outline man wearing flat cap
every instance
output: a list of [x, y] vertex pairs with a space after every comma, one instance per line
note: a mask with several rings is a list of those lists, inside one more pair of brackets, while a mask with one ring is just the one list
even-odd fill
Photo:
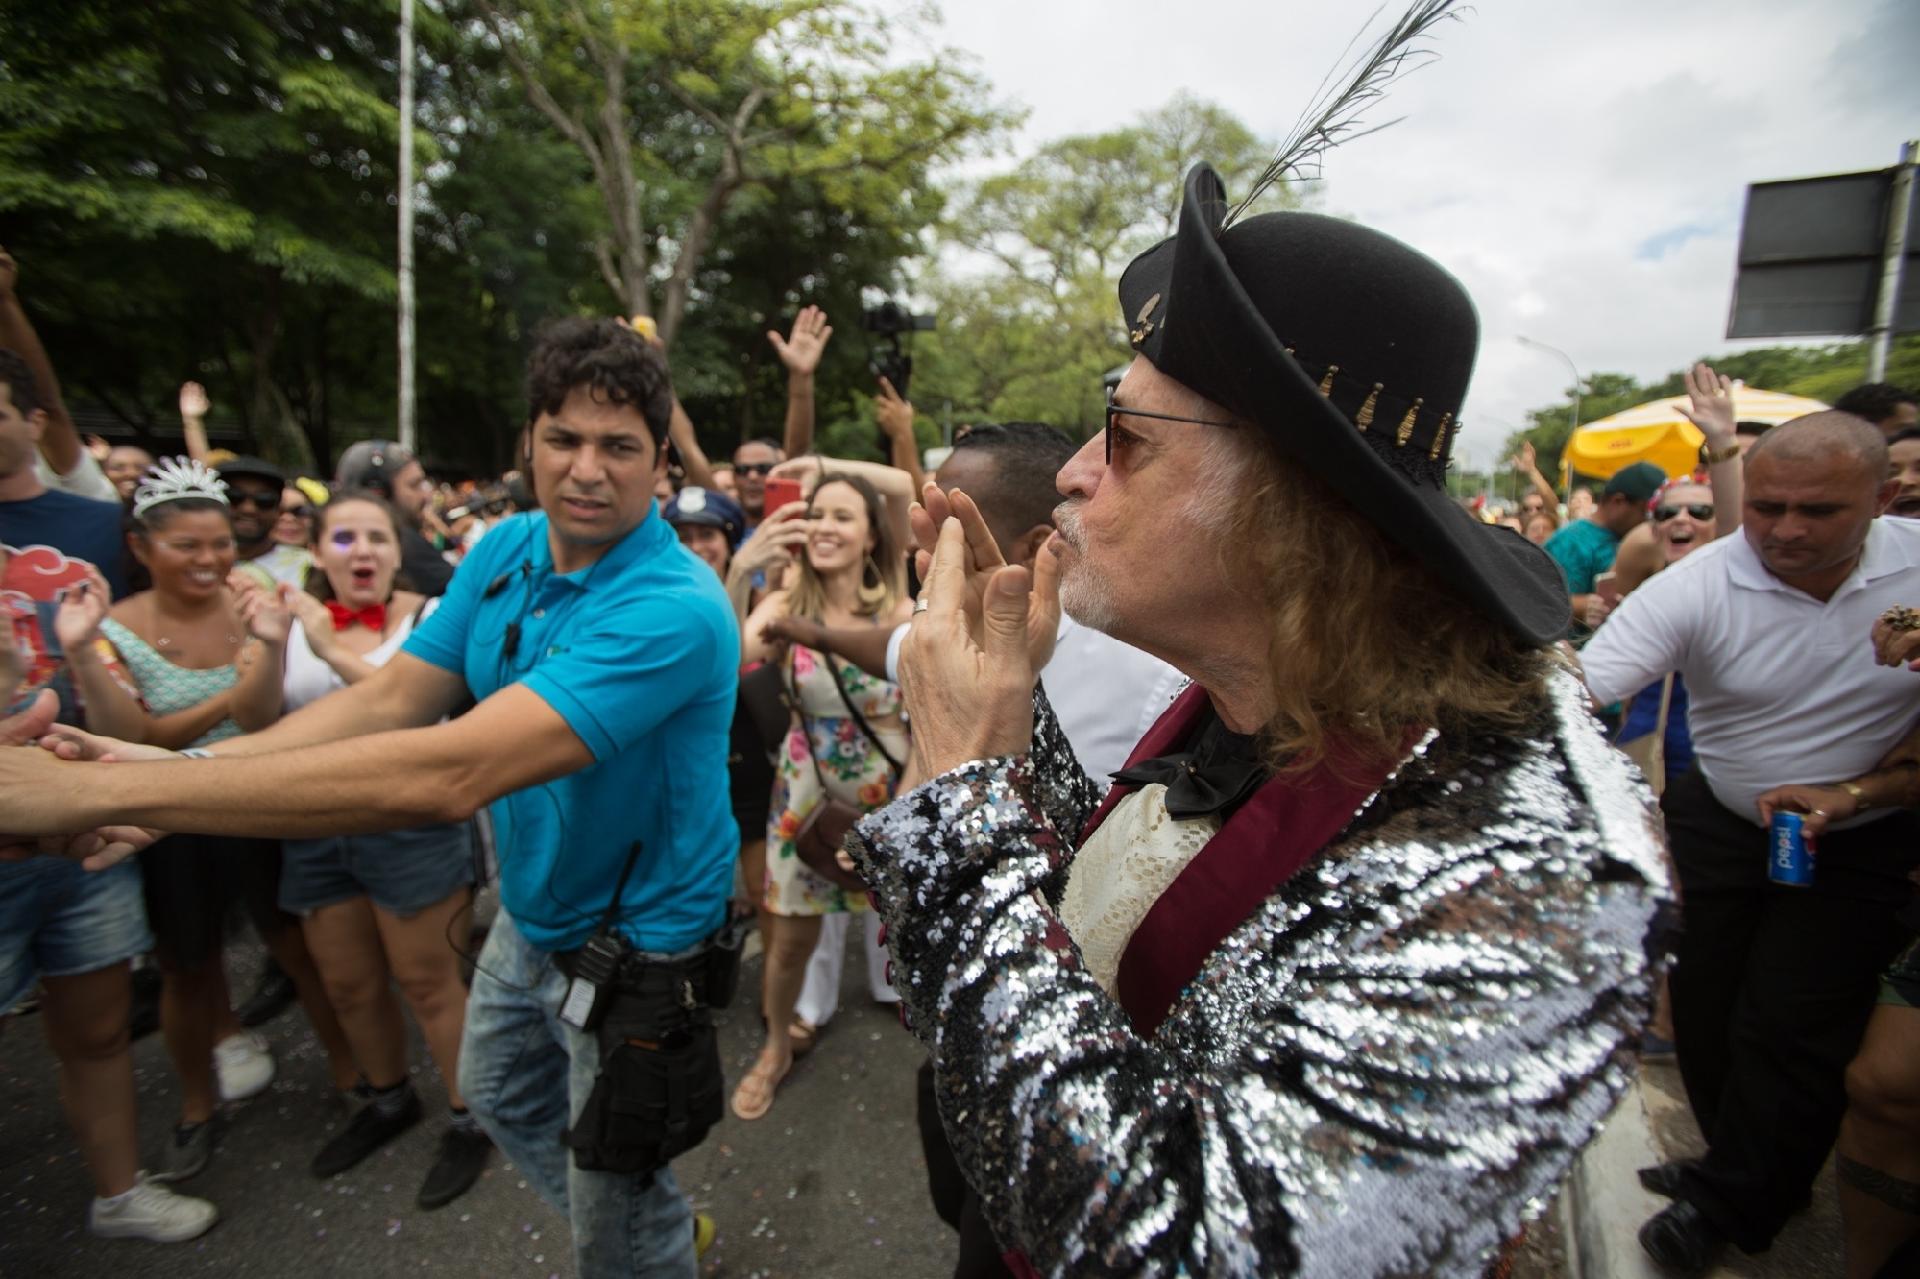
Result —
[[[1564, 578], [1549, 558], [1516, 533], [1476, 522], [1447, 497], [1443, 481], [1476, 348], [1477, 320], [1461, 285], [1425, 257], [1380, 233], [1337, 219], [1286, 212], [1229, 220], [1220, 179], [1205, 165], [1189, 175], [1177, 233], [1132, 262], [1118, 290], [1135, 357], [1109, 406], [1105, 430], [1058, 474], [1059, 601], [1031, 593], [1029, 570], [1005, 566], [969, 498], [928, 489], [916, 529], [932, 557], [902, 661], [917, 785], [861, 823], [848, 849], [876, 892], [911, 1026], [933, 1049], [938, 1103], [961, 1165], [1015, 1274], [1478, 1274], [1544, 1202], [1625, 1088], [1648, 999], [1647, 931], [1665, 882], [1646, 793], [1591, 722], [1582, 688], [1550, 655], [1570, 618]], [[1036, 679], [1062, 603], [1073, 617], [1178, 666], [1193, 682], [1136, 748], [1105, 800], [1072, 758]]]

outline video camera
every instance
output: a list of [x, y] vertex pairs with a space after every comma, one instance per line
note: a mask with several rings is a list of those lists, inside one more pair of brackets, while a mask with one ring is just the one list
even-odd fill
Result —
[[920, 331], [934, 331], [938, 325], [935, 315], [917, 315], [896, 302], [888, 301], [878, 307], [863, 309], [861, 322], [863, 329], [875, 335], [876, 341], [870, 353], [870, 368], [876, 378], [885, 377], [902, 399], [910, 399], [909, 385], [912, 371], [912, 360], [902, 341], [902, 335]]

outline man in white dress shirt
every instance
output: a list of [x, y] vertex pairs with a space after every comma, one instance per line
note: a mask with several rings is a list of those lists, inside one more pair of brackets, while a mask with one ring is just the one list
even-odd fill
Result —
[[1878, 518], [1896, 493], [1883, 436], [1862, 419], [1829, 410], [1782, 425], [1761, 438], [1746, 456], [1743, 536], [1723, 538], [1661, 573], [1627, 598], [1581, 654], [1589, 688], [1599, 704], [1616, 701], [1677, 670], [1688, 685], [1696, 769], [1671, 783], [1661, 801], [1682, 887], [1684, 931], [1671, 980], [1679, 1064], [1692, 1108], [1710, 1145], [1704, 1160], [1646, 1170], [1642, 1181], [1675, 1202], [1643, 1227], [1640, 1242], [1658, 1261], [1681, 1270], [1702, 1270], [1726, 1239], [1758, 1252], [1802, 1204], [1833, 1143], [1844, 1105], [1843, 1075], [1872, 1010], [1876, 979], [1903, 939], [1895, 916], [1913, 893], [1907, 875], [1920, 857], [1920, 822], [1911, 811], [1869, 811], [1837, 824], [1819, 839], [1812, 886], [1775, 886], [1766, 877], [1768, 838], [1755, 800], [1784, 783], [1839, 781], [1868, 771], [1920, 719], [1920, 684], [1903, 670], [1878, 665], [1866, 637], [1882, 612], [1920, 597], [1920, 523]]

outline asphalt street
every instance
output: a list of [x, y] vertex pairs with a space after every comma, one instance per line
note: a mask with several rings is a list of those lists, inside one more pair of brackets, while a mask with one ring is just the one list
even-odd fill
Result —
[[[412, 1202], [439, 1140], [445, 1093], [416, 1036], [412, 1060], [429, 1119], [354, 1170], [323, 1182], [311, 1177], [307, 1161], [342, 1121], [318, 1046], [297, 1007], [264, 1027], [280, 1064], [278, 1078], [266, 1094], [227, 1108], [212, 1167], [180, 1189], [215, 1201], [223, 1217], [201, 1240], [171, 1246], [94, 1239], [84, 1228], [90, 1185], [58, 1105], [54, 1063], [35, 1015], [9, 1019], [0, 1043], [0, 1276], [351, 1276], [362, 1279], [430, 1273], [545, 1278], [572, 1275], [566, 1224], [498, 1154], [476, 1189], [443, 1210], [422, 1213]], [[860, 1278], [951, 1274], [955, 1237], [930, 1209], [914, 1113], [914, 1077], [922, 1052], [891, 1012], [868, 1000], [854, 929], [839, 1013], [789, 1078], [769, 1116], [751, 1124], [727, 1117], [702, 1146], [674, 1164], [682, 1191], [718, 1223], [718, 1238], [700, 1266], [702, 1274], [761, 1279], [795, 1276]], [[142, 1150], [153, 1162], [174, 1120], [176, 1093], [158, 1034], [135, 1045]], [[759, 960], [752, 958], [734, 1008], [721, 1019], [723, 1058], [731, 1086], [757, 1051]], [[231, 948], [234, 989], [250, 990], [262, 948], [244, 943]]]

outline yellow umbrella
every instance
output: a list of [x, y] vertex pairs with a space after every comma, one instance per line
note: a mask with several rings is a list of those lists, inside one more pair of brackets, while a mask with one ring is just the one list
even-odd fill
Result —
[[[1563, 478], [1577, 474], [1605, 480], [1629, 464], [1644, 460], [1653, 462], [1671, 477], [1687, 473], [1696, 466], [1703, 437], [1680, 410], [1690, 402], [1682, 395], [1648, 402], [1578, 427], [1562, 454]], [[1775, 424], [1828, 408], [1826, 404], [1804, 397], [1735, 384], [1734, 403], [1736, 420]]]

